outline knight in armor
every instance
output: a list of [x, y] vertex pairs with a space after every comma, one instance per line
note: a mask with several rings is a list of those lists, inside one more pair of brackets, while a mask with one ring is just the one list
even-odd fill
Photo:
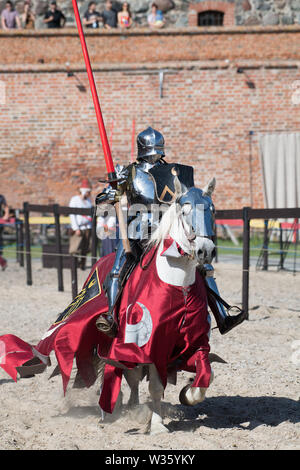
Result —
[[[165, 162], [164, 136], [159, 132], [149, 127], [137, 136], [137, 161], [124, 169], [118, 174], [118, 183], [116, 188], [109, 186], [96, 197], [96, 205], [107, 203], [114, 203], [119, 202], [122, 195], [126, 194], [129, 207], [135, 204], [142, 204], [148, 208], [148, 226], [150, 231], [152, 222], [151, 215], [151, 205], [155, 204], [160, 205], [165, 202], [169, 203], [168, 196], [172, 198], [172, 191], [166, 183], [166, 177], [175, 165], [170, 165]], [[104, 287], [108, 300], [108, 313], [99, 316], [96, 323], [98, 329], [109, 336], [116, 337], [117, 325], [115, 318], [114, 307], [124, 278], [136, 264], [143, 252], [148, 238], [148, 233], [144, 239], [142, 229], [138, 238], [129, 238], [131, 254], [126, 254], [121, 239], [117, 245], [115, 261], [111, 271], [105, 280]], [[221, 303], [209, 296], [209, 305], [214, 315], [221, 334], [225, 333], [243, 321], [242, 315], [229, 316]], [[212, 265], [205, 265], [206, 282], [212, 291], [219, 294], [213, 275], [214, 271]], [[181, 173], [185, 174], [184, 183], [193, 186], [193, 168], [182, 165], [176, 165], [182, 169]], [[158, 182], [163, 190], [158, 197], [158, 195]], [[161, 196], [165, 194], [166, 200]], [[153, 176], [155, 176], [156, 184]]]

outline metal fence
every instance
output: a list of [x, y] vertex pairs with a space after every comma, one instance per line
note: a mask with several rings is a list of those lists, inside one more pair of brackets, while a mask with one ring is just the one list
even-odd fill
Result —
[[[98, 240], [96, 230], [96, 225], [95, 208], [87, 209], [80, 209], [61, 206], [57, 204], [49, 205], [37, 205], [24, 202], [22, 211], [24, 218], [24, 222], [17, 217], [15, 221], [16, 237], [16, 256], [21, 266], [24, 266], [24, 257], [26, 261], [26, 279], [27, 285], [33, 285], [32, 272], [31, 239], [29, 217], [31, 212], [46, 213], [53, 214], [54, 218], [55, 232], [55, 253], [51, 254], [56, 258], [56, 264], [58, 284], [58, 291], [64, 291], [63, 272], [63, 257], [68, 256], [71, 261], [70, 266], [71, 270], [72, 290], [73, 299], [77, 294], [78, 290], [77, 279], [77, 261], [76, 256], [63, 253], [62, 246], [60, 216], [65, 215], [76, 214], [92, 216], [92, 240], [91, 253], [92, 265], [97, 261], [97, 250]], [[243, 233], [242, 264], [242, 309], [248, 313], [249, 309], [249, 279], [250, 257], [250, 221], [254, 219], [261, 219], [265, 221], [273, 219], [300, 219], [300, 208], [264, 209], [254, 209], [250, 207], [244, 207], [243, 209], [233, 210], [218, 210], [216, 213], [216, 220], [241, 220]], [[268, 248], [267, 232], [265, 229], [263, 250], [264, 262], [264, 267], [266, 267], [268, 252]], [[214, 243], [217, 245], [217, 238]]]
[[287, 218], [300, 219], [300, 208], [264, 209], [254, 209], [250, 207], [245, 207], [240, 210], [217, 210], [216, 215], [216, 219], [231, 220], [239, 219], [243, 221], [243, 246], [242, 269], [242, 308], [248, 315], [249, 309], [249, 279], [250, 257], [250, 221], [254, 219], [261, 219], [265, 220], [276, 219], [285, 219]]

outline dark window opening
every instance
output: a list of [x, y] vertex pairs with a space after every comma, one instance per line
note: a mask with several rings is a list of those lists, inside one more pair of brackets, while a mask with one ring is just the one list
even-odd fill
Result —
[[219, 11], [203, 11], [205, 12], [198, 13], [198, 26], [221, 26], [223, 25], [224, 13]]

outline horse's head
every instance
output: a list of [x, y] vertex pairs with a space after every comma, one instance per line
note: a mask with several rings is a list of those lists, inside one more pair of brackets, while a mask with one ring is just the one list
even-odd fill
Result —
[[182, 224], [186, 237], [199, 264], [209, 263], [211, 262], [215, 252], [215, 246], [212, 240], [214, 233], [214, 221], [215, 211], [211, 196], [215, 186], [215, 179], [213, 178], [206, 187], [202, 190], [198, 188], [194, 187], [188, 189], [183, 194], [178, 192], [176, 203], [177, 203], [177, 213]]
[[158, 245], [165, 240], [171, 239], [178, 244], [181, 250], [168, 250], [164, 256], [180, 257], [180, 251], [188, 255], [190, 259], [194, 259], [199, 264], [211, 263], [214, 254], [215, 246], [212, 240], [213, 235], [214, 215], [214, 206], [212, 202], [211, 195], [215, 186], [215, 179], [211, 180], [204, 190], [194, 187], [188, 189], [182, 186], [177, 176], [175, 179], [175, 199], [173, 203], [165, 209], [159, 225], [151, 237], [149, 245]]

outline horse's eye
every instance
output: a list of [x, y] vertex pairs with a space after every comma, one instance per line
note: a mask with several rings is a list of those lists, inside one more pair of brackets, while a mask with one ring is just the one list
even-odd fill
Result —
[[184, 204], [182, 208], [182, 213], [185, 215], [191, 214], [190, 213], [192, 209], [192, 208], [191, 204], [187, 204], [189, 203], [185, 204]]

